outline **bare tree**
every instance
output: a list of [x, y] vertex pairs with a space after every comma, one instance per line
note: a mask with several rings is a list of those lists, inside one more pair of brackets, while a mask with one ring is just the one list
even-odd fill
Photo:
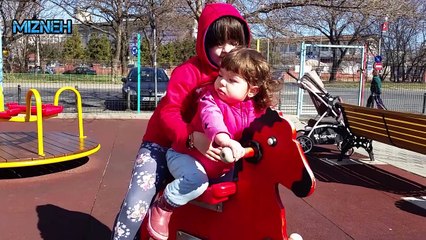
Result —
[[[132, 0], [114, 0], [110, 1], [104, 0], [49, 0], [69, 15], [74, 17], [75, 20], [84, 25], [110, 36], [113, 40], [114, 48], [112, 60], [113, 66], [113, 75], [117, 74], [118, 67], [121, 65], [121, 70], [124, 71], [123, 66], [126, 66], [126, 59], [123, 55], [123, 40], [126, 40], [125, 36], [126, 30], [126, 25], [136, 11], [136, 4], [140, 1]], [[90, 19], [81, 19], [76, 17], [77, 12], [90, 15]]]
[[423, 15], [419, 15], [415, 18], [401, 18], [394, 20], [390, 26], [389, 31], [385, 34], [384, 38], [385, 62], [389, 69], [386, 73], [390, 73], [390, 80], [396, 82], [422, 82], [422, 78], [425, 73], [426, 61], [426, 40], [424, 36], [426, 30], [424, 29], [425, 19]]
[[[82, 21], [76, 18], [80, 23], [110, 36], [113, 40], [113, 58], [112, 60], [115, 71], [120, 62], [122, 72], [127, 63], [130, 34], [139, 32], [142, 33], [143, 37], [149, 44], [149, 51], [151, 62], [153, 65], [154, 54], [157, 49], [153, 46], [158, 46], [161, 41], [171, 35], [171, 32], [179, 33], [187, 25], [188, 19], [187, 15], [183, 14], [182, 7], [187, 2], [182, 0], [151, 0], [147, 1], [129, 0], [114, 0], [110, 1], [104, 0], [50, 0], [60, 7], [67, 13], [75, 18], [75, 13], [79, 11], [87, 13], [91, 16], [91, 21]], [[153, 44], [153, 39], [155, 39], [155, 44]]]
[[[21, 23], [24, 19], [31, 18], [38, 15], [41, 9], [40, 6], [40, 1], [18, 1], [0, 0], [0, 27], [2, 27], [2, 32], [3, 48], [10, 52], [14, 51], [16, 58], [20, 64], [21, 71], [25, 69], [28, 63], [26, 58], [27, 52], [28, 39], [22, 39], [21, 44], [16, 44], [18, 40], [24, 37], [24, 35], [20, 33], [14, 34], [12, 32], [12, 20], [16, 20]], [[9, 72], [13, 70], [11, 65], [12, 65], [10, 58], [4, 58], [4, 69]], [[15, 45], [18, 49], [14, 49]]]
[[142, 33], [144, 41], [147, 41], [149, 52], [151, 65], [154, 65], [159, 46], [163, 43], [166, 43], [176, 38], [179, 39], [189, 35], [192, 29], [191, 15], [186, 7], [186, 2], [179, 0], [149, 0], [147, 1], [141, 2], [137, 5], [138, 15], [136, 15], [137, 31]]
[[[327, 38], [332, 45], [352, 45], [357, 42], [359, 43], [366, 31], [370, 28], [373, 23], [370, 19], [370, 16], [359, 11], [343, 11], [332, 8], [304, 7], [302, 11], [298, 11], [293, 15], [293, 19], [296, 25], [316, 30]], [[331, 48], [332, 54], [332, 67], [329, 81], [335, 81], [338, 70], [349, 48]], [[312, 15], [313, 12], [317, 14]], [[347, 36], [351, 36], [348, 39]]]
[[[362, 0], [345, 1], [345, 0], [328, 1], [324, 0], [312, 1], [304, 0], [282, 1], [253, 1], [249, 4], [245, 1], [235, 1], [244, 13], [244, 15], [252, 25], [252, 28], [257, 35], [272, 36], [279, 36], [304, 35], [309, 30], [313, 30], [327, 38], [331, 44], [341, 45], [343, 42], [350, 45], [356, 42], [360, 42], [371, 37], [371, 30], [374, 25], [378, 25], [386, 15], [392, 15], [393, 17], [406, 16], [412, 12], [414, 6], [402, 0], [388, 1]], [[332, 49], [333, 58], [332, 73], [330, 76], [330, 82], [336, 79], [335, 75], [339, 66], [347, 53], [347, 49]], [[347, 40], [347, 36], [352, 36], [348, 39]]]

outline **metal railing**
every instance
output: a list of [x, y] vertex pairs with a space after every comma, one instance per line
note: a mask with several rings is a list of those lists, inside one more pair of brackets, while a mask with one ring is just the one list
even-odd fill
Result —
[[[25, 78], [21, 76], [19, 81], [15, 76], [6, 73], [3, 84], [4, 102], [17, 102], [22, 103], [22, 95], [27, 93], [29, 89], [34, 88], [38, 90], [43, 98], [43, 103], [53, 102], [55, 92], [60, 88], [66, 86], [74, 86], [81, 94], [83, 105], [83, 112], [88, 113], [108, 113], [132, 111], [128, 99], [123, 98], [121, 81], [114, 82], [110, 81], [102, 81], [96, 75], [86, 79], [80, 77], [63, 79], [62, 76], [50, 75], [46, 79], [38, 78], [32, 78], [31, 73]], [[426, 84], [419, 83], [413, 84], [390, 83], [386, 82], [383, 86], [382, 98], [386, 107], [390, 110], [423, 114], [426, 112]], [[292, 81], [287, 80], [280, 94], [280, 103], [278, 107], [287, 114], [296, 114], [297, 106], [297, 92], [300, 90], [294, 80]], [[358, 104], [358, 97], [359, 91], [357, 83], [339, 83], [325, 84], [325, 88], [331, 95], [342, 97], [344, 102]], [[75, 112], [75, 95], [64, 92], [59, 103], [65, 107], [64, 112]], [[314, 115], [315, 110], [306, 90], [303, 99], [303, 114]], [[368, 85], [363, 90], [363, 100], [362, 105], [365, 106], [366, 100], [370, 93]], [[143, 108], [142, 111], [152, 111], [152, 109], [147, 108]]]

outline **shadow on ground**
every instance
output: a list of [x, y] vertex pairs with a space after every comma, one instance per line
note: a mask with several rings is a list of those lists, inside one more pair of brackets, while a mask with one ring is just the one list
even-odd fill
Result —
[[424, 217], [426, 217], [426, 209], [423, 208], [416, 205], [415, 204], [405, 200], [400, 200], [396, 202], [395, 201], [395, 206], [404, 211], [417, 215]]
[[[426, 194], [426, 187], [423, 185], [411, 180], [402, 177], [384, 170], [377, 166], [361, 162], [356, 160], [346, 159], [340, 162], [336, 161], [340, 152], [332, 149], [322, 148], [323, 149], [317, 148], [317, 152], [307, 155], [311, 167], [317, 179], [324, 182], [333, 182], [354, 185], [388, 192], [404, 196], [417, 196]], [[358, 156], [353, 155], [351, 159], [359, 159]]]
[[0, 168], [0, 179], [7, 179], [24, 178], [38, 176], [55, 173], [71, 169], [76, 168], [85, 164], [89, 161], [89, 157], [85, 157], [74, 160], [57, 163], [43, 165], [35, 166], [24, 167], [8, 168]]
[[[379, 165], [376, 166], [352, 159], [358, 159], [369, 158], [359, 154], [361, 156], [353, 155], [352, 154], [351, 159], [346, 159], [340, 162], [337, 161], [340, 152], [333, 149], [317, 147], [314, 152], [306, 156], [317, 180], [324, 182], [331, 182], [359, 186], [400, 195], [402, 197], [411, 197], [426, 196], [426, 186], [382, 169]], [[426, 215], [426, 210], [403, 199], [395, 201], [395, 206], [401, 210], [417, 215], [425, 217]]]
[[88, 239], [105, 240], [110, 239], [111, 231], [108, 227], [89, 214], [69, 210], [50, 204], [42, 205], [36, 207], [38, 218], [38, 229], [39, 229], [41, 238], [45, 240], [67, 240]]

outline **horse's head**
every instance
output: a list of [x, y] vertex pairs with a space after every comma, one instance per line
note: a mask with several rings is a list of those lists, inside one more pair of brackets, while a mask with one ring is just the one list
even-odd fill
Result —
[[315, 183], [315, 178], [305, 158], [305, 156], [299, 144], [295, 139], [296, 135], [294, 125], [289, 121], [283, 118], [275, 111], [268, 109], [265, 114], [253, 121], [249, 128], [244, 130], [242, 139], [242, 143], [254, 141], [260, 146], [260, 151], [262, 155], [258, 163], [246, 163], [249, 164], [257, 164], [256, 171], [260, 174], [262, 178], [269, 179], [274, 182], [279, 183], [292, 190], [295, 195], [299, 197], [305, 197], [309, 195], [314, 191]]

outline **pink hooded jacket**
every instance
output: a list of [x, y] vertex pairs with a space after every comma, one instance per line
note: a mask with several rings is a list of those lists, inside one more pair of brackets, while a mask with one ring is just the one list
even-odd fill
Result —
[[212, 3], [206, 5], [199, 19], [196, 47], [197, 56], [193, 57], [187, 61], [175, 68], [172, 74], [168, 85], [167, 92], [160, 102], [149, 121], [143, 141], [153, 142], [165, 147], [170, 147], [173, 142], [177, 145], [176, 151], [182, 151], [186, 146], [186, 141], [189, 134], [192, 130], [188, 123], [191, 121], [196, 109], [197, 97], [194, 90], [201, 85], [205, 84], [212, 83], [217, 76], [219, 71], [218, 67], [211, 63], [208, 58], [205, 47], [205, 35], [210, 25], [216, 20], [222, 17], [228, 16], [232, 16], [240, 20], [245, 26], [246, 37], [248, 44], [250, 38], [249, 27], [238, 11], [232, 5], [223, 3]]
[[[255, 118], [260, 116], [263, 112], [259, 112], [255, 110], [253, 100], [247, 100], [234, 105], [230, 105], [220, 99], [217, 93], [214, 89], [213, 85], [209, 85], [203, 89], [203, 93], [200, 98], [197, 112], [191, 123], [192, 128], [194, 131], [203, 132], [207, 137], [209, 139], [213, 140], [217, 133], [226, 133], [233, 139], [238, 140], [241, 138], [243, 130], [248, 127]], [[204, 167], [209, 178], [217, 178], [230, 170], [233, 166], [233, 164], [229, 164], [218, 161], [213, 161], [205, 157], [197, 149], [194, 149], [183, 152], [190, 155], [199, 161]], [[173, 143], [173, 148], [176, 146]]]

